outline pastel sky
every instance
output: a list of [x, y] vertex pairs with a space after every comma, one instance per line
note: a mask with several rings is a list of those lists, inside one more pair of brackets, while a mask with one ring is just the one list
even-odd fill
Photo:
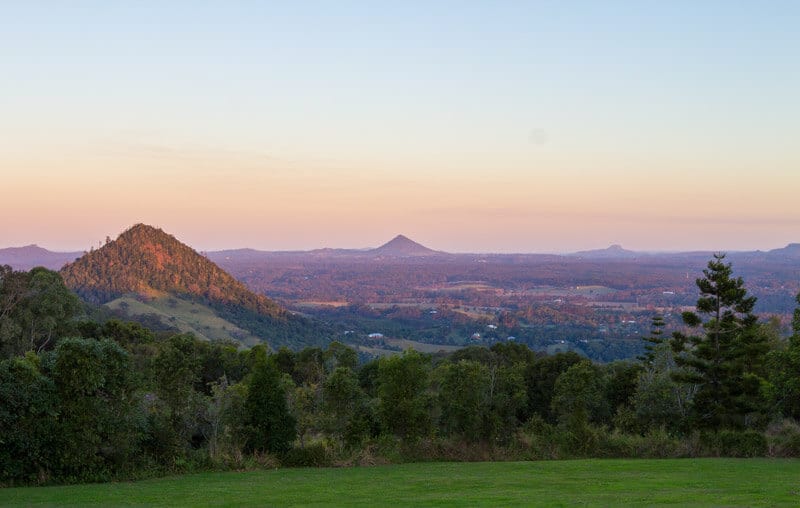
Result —
[[4, 3], [0, 20], [0, 248], [35, 243], [54, 250], [84, 250], [140, 221], [160, 227], [199, 250], [252, 247], [266, 250], [377, 246], [400, 232], [437, 250], [482, 252], [563, 252], [618, 244], [636, 250], [771, 249], [800, 239], [800, 2], [745, 1], [463, 1], [393, 2], [139, 1], [133, 2], [34, 0]]

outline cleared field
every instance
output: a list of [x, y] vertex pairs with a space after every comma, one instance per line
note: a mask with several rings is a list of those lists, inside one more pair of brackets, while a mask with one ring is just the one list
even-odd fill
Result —
[[230, 340], [237, 341], [249, 346], [257, 344], [261, 341], [256, 337], [232, 323], [218, 316], [213, 309], [201, 304], [184, 300], [176, 297], [160, 296], [146, 302], [139, 301], [135, 298], [126, 296], [114, 300], [106, 304], [111, 309], [122, 309], [129, 315], [155, 314], [161, 317], [163, 322], [178, 328], [182, 333], [192, 333], [201, 339], [210, 340]]
[[[413, 349], [419, 352], [426, 353], [435, 353], [441, 351], [451, 353], [464, 347], [462, 346], [444, 345], [432, 344], [403, 339], [396, 339], [388, 338], [383, 341], [392, 346], [397, 347], [403, 350]], [[358, 346], [358, 350], [377, 355], [388, 355], [399, 354], [396, 350], [385, 349], [378, 347]]]
[[647, 506], [665, 504], [685, 506], [797, 506], [800, 502], [800, 460], [736, 459], [679, 459], [675, 460], [595, 460], [489, 463], [430, 463], [342, 469], [286, 469], [239, 473], [204, 473], [136, 482], [58, 487], [0, 489], [0, 506], [114, 506], [137, 505], [177, 506], [325, 506], [336, 505], [359, 506], [393, 505], [408, 506]]

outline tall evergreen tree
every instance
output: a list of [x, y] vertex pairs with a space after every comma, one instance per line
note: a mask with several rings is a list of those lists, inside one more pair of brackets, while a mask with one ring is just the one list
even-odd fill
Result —
[[652, 318], [650, 336], [644, 338], [645, 341], [649, 343], [645, 345], [645, 352], [642, 356], [638, 357], [646, 366], [653, 364], [658, 346], [664, 342], [665, 338], [663, 337], [665, 322], [661, 315], [657, 315]]
[[704, 276], [695, 281], [701, 293], [696, 305], [697, 312], [684, 312], [682, 317], [685, 324], [691, 328], [702, 329], [702, 333], [691, 335], [675, 332], [671, 342], [676, 355], [675, 360], [682, 369], [673, 376], [677, 381], [696, 385], [697, 389], [692, 402], [691, 414], [697, 427], [710, 429], [751, 427], [758, 420], [753, 418], [762, 407], [761, 386], [764, 362], [768, 348], [764, 335], [758, 333], [757, 317], [752, 313], [757, 298], [748, 295], [741, 277], [733, 278], [731, 264], [724, 262], [725, 254], [716, 254], [703, 272]]

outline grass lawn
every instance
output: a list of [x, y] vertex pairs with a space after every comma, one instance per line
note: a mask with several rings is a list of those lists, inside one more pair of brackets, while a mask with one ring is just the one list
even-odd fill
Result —
[[53, 487], [0, 489], [0, 506], [110, 506], [133, 505], [207, 506], [259, 506], [326, 505], [368, 506], [382, 505], [409, 506], [451, 505], [478, 506], [544, 505], [553, 506], [677, 505], [685, 506], [800, 506], [800, 460], [740, 459], [673, 459], [667, 460], [593, 460], [487, 463], [423, 463], [361, 468], [325, 469], [290, 469], [237, 473], [203, 473], [136, 482]]

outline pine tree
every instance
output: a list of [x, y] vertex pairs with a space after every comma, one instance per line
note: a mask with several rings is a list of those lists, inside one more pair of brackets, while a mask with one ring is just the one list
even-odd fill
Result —
[[644, 338], [645, 341], [649, 343], [645, 345], [646, 352], [637, 358], [645, 365], [649, 365], [653, 364], [656, 352], [660, 344], [661, 344], [666, 340], [663, 336], [665, 324], [666, 323], [661, 315], [657, 315], [652, 318], [650, 336]]
[[683, 312], [684, 324], [692, 328], [702, 329], [703, 333], [688, 336], [677, 332], [673, 334], [672, 343], [676, 362], [682, 369], [673, 377], [680, 382], [696, 385], [697, 390], [692, 401], [691, 414], [697, 427], [710, 429], [751, 427], [758, 419], [758, 412], [762, 407], [761, 387], [764, 362], [768, 348], [764, 335], [758, 332], [757, 318], [752, 312], [757, 298], [748, 295], [742, 279], [732, 277], [732, 265], [724, 263], [725, 254], [716, 254], [703, 272], [704, 277], [696, 280], [700, 293], [695, 312]]

